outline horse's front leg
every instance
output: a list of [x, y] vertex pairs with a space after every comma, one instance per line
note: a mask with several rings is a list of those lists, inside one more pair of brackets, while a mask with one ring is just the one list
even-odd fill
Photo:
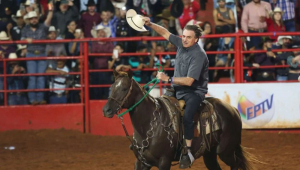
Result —
[[168, 158], [163, 157], [163, 159], [162, 157], [159, 161], [159, 168], [158, 166], [159, 170], [170, 170], [171, 169], [171, 165], [172, 161]]
[[147, 166], [143, 163], [137, 159], [135, 165], [135, 170], [149, 170], [152, 168], [148, 166]]

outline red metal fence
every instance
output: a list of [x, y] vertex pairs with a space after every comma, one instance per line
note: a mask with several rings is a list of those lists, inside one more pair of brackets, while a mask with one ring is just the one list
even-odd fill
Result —
[[[89, 78], [89, 73], [94, 72], [103, 72], [114, 71], [110, 69], [90, 70], [89, 67], [89, 57], [104, 56], [102, 57], [112, 56], [112, 53], [104, 53], [98, 54], [89, 52], [88, 43], [92, 41], [142, 41], [165, 40], [161, 37], [129, 37], [127, 38], [112, 38], [90, 39], [87, 38], [78, 40], [77, 39], [69, 40], [35, 40], [31, 43], [59, 43], [80, 42], [81, 48], [80, 56], [66, 57], [47, 57], [29, 58], [7, 59], [0, 59], [0, 62], [4, 62], [4, 74], [0, 76], [4, 78], [4, 89], [0, 91], [0, 93], [4, 93], [4, 106], [0, 106], [0, 131], [15, 129], [28, 129], [51, 128], [62, 128], [75, 129], [86, 132], [91, 132], [95, 134], [108, 134], [100, 130], [96, 128], [106, 128], [101, 124], [105, 124], [105, 122], [100, 115], [102, 115], [102, 107], [105, 101], [97, 101], [90, 101], [89, 92], [89, 88], [100, 87], [108, 87], [111, 85], [90, 85]], [[68, 59], [80, 59], [81, 68], [80, 72], [70, 72], [69, 75], [81, 74], [81, 88], [74, 88], [58, 89], [61, 90], [79, 90], [85, 94], [81, 96], [81, 104], [75, 104], [50, 105], [30, 106], [7, 106], [7, 93], [14, 92], [43, 91], [49, 91], [54, 89], [40, 89], [30, 90], [26, 89], [18, 90], [8, 90], [6, 81], [7, 77], [16, 76], [32, 76], [43, 75], [47, 76], [56, 74], [43, 73], [37, 74], [6, 74], [7, 62], [12, 61], [43, 60], [56, 60], [61, 58]], [[262, 50], [248, 51], [243, 51], [241, 38], [248, 36], [270, 36], [275, 34], [273, 33], [248, 33], [246, 34], [236, 33], [234, 34], [208, 35], [204, 38], [235, 37], [234, 51], [207, 51], [206, 54], [234, 54], [235, 63], [234, 67], [210, 67], [209, 70], [229, 69], [233, 69], [234, 73], [235, 83], [243, 83], [243, 69], [255, 69], [252, 67], [243, 67], [243, 54], [252, 53], [256, 53], [267, 52]], [[150, 55], [150, 53], [122, 53], [119, 57], [128, 56], [133, 56]], [[27, 44], [27, 41], [0, 41], [0, 44]], [[177, 52], [162, 52], [160, 53], [156, 53], [161, 61], [163, 55], [169, 54], [173, 55]], [[276, 33], [279, 35], [295, 35], [300, 36], [300, 33]], [[284, 66], [262, 66], [259, 68], [268, 68], [289, 67], [286, 65]], [[170, 84], [159, 83], [160, 90], [162, 94], [162, 87]], [[286, 50], [271, 50], [275, 52], [280, 51], [295, 51], [295, 49], [290, 49]], [[147, 68], [142, 70], [149, 71], [155, 71], [156, 69]], [[45, 118], [40, 112], [47, 113]], [[167, 68], [164, 70], [173, 70], [173, 68]]]

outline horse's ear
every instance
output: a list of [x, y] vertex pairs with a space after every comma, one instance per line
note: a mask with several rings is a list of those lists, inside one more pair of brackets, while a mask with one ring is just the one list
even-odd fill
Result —
[[129, 78], [131, 79], [133, 75], [133, 72], [130, 68], [127, 72]]
[[118, 78], [119, 73], [114, 69], [113, 68], [113, 73], [115, 80], [116, 78], [117, 76]]

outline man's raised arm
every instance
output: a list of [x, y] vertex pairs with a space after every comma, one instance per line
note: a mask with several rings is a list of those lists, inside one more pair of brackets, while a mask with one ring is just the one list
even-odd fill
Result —
[[169, 41], [170, 34], [171, 34], [168, 30], [163, 27], [151, 22], [150, 23], [150, 18], [146, 17], [143, 17], [144, 22], [145, 20], [145, 25], [149, 27], [165, 38], [165, 39]]

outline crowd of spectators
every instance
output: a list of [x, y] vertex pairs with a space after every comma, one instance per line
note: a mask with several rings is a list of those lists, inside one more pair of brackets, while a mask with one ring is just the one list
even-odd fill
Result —
[[[19, 105], [30, 104], [35, 105], [48, 103], [52, 104], [80, 102], [82, 94], [78, 91], [69, 91], [60, 89], [72, 87], [81, 87], [80, 80], [80, 75], [68, 75], [69, 72], [77, 72], [82, 70], [80, 60], [61, 59], [53, 60], [33, 60], [37, 57], [50, 57], [79, 56], [82, 47], [79, 42], [73, 41], [69, 43], [57, 44], [31, 44], [32, 40], [42, 40], [98, 38], [142, 36], [158, 36], [157, 33], [147, 28], [149, 32], [138, 32], [131, 29], [126, 21], [126, 9], [134, 9], [139, 13], [150, 17], [156, 23], [164, 27], [174, 34], [181, 35], [184, 27], [189, 24], [200, 24], [203, 30], [201, 38], [198, 43], [206, 51], [234, 51], [235, 38], [231, 37], [217, 38], [206, 38], [205, 35], [234, 33], [235, 32], [255, 33], [262, 32], [273, 32], [274, 36], [266, 37], [244, 37], [243, 42], [244, 50], [266, 50], [266, 53], [255, 53], [243, 56], [245, 66], [257, 68], [261, 66], [278, 65], [289, 65], [289, 68], [248, 69], [244, 70], [244, 81], [292, 80], [296, 79], [300, 72], [300, 52], [273, 52], [272, 49], [287, 49], [300, 47], [299, 38], [292, 36], [277, 36], [276, 32], [295, 32], [295, 12], [296, 0], [215, 0], [215, 8], [212, 13], [214, 23], [197, 20], [199, 10], [206, 10], [206, 0], [89, 0], [6, 0], [0, 2], [0, 41], [19, 40], [26, 40], [28, 44], [0, 45], [0, 57], [9, 59], [24, 58], [33, 58], [29, 61], [8, 61], [6, 74], [22, 74], [51, 73], [56, 75], [50, 76], [19, 76], [7, 77], [7, 90], [27, 89], [31, 90], [49, 88], [50, 92], [35, 91], [27, 92], [8, 92], [8, 105]], [[145, 71], [144, 68], [155, 68], [155, 63], [160, 62], [156, 52], [176, 52], [176, 47], [167, 41], [112, 42], [102, 41], [90, 41], [89, 46], [89, 53], [112, 53], [113, 56], [89, 57], [88, 64], [90, 68], [95, 70], [119, 68], [128, 68], [139, 69], [133, 73], [134, 79], [140, 83], [146, 83], [156, 76], [156, 71]], [[209, 67], [228, 67], [234, 65], [234, 54], [209, 54]], [[91, 85], [110, 84], [114, 81], [112, 72], [91, 72], [89, 81]], [[90, 88], [91, 99], [106, 99], [111, 91], [107, 86], [100, 88]], [[209, 82], [217, 81], [224, 76], [230, 77], [230, 69], [223, 70], [209, 70]], [[173, 68], [175, 63], [175, 55], [163, 55], [161, 61], [165, 68]], [[126, 52], [150, 52], [150, 56], [119, 57], [119, 54]], [[0, 88], [2, 91], [4, 85], [3, 77], [0, 77]], [[3, 62], [0, 62], [0, 74], [4, 73]], [[0, 93], [0, 104], [3, 103], [3, 93]], [[172, 76], [174, 71], [166, 71], [168, 75]]]

